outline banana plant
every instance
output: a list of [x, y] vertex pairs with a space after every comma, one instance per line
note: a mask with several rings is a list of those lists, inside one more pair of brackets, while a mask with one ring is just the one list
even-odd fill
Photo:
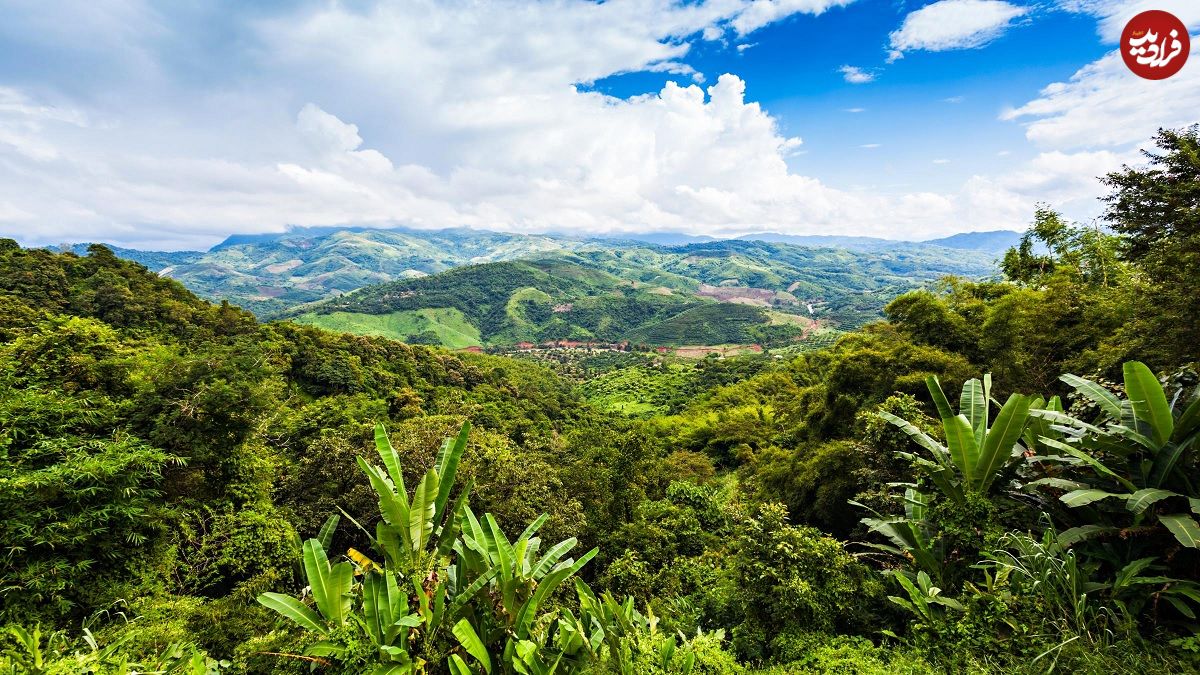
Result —
[[929, 452], [928, 458], [907, 453], [903, 455], [913, 461], [947, 497], [957, 502], [964, 501], [966, 490], [986, 495], [1005, 469], [1021, 460], [1024, 449], [1019, 444], [1026, 431], [1031, 406], [1035, 399], [1019, 394], [1012, 394], [991, 420], [991, 376], [985, 374], [982, 380], [972, 379], [964, 383], [960, 396], [959, 411], [955, 412], [935, 376], [926, 378], [926, 385], [939, 412], [946, 438], [946, 445], [940, 443], [909, 422], [885, 411], [877, 413], [901, 430], [917, 444]]
[[366, 631], [372, 642], [379, 649], [381, 660], [389, 661], [404, 668], [417, 666], [419, 661], [410, 655], [410, 639], [413, 629], [425, 627], [426, 622], [419, 613], [410, 612], [408, 593], [402, 591], [396, 575], [387, 572], [374, 571], [364, 574], [362, 588], [362, 616]]
[[[325, 552], [338, 520], [327, 521], [320, 538], [303, 542], [303, 566], [315, 608], [283, 593], [263, 593], [258, 602], [325, 639], [307, 648], [306, 655], [343, 661], [355, 655], [355, 629], [377, 649], [375, 675], [406, 675], [425, 671], [427, 664], [444, 660], [451, 673], [491, 673], [493, 658], [502, 654], [504, 672], [551, 675], [561, 664], [561, 653], [546, 648], [544, 627], [553, 623], [557, 613], [542, 611], [551, 594], [598, 553], [595, 548], [576, 560], [565, 556], [578, 544], [573, 537], [538, 555], [541, 541], [534, 535], [547, 519], [544, 514], [511, 543], [490, 513], [481, 520], [467, 507], [469, 484], [452, 503], [450, 498], [457, 467], [465, 448], [469, 427], [465, 423], [457, 437], [444, 442], [434, 467], [426, 472], [410, 498], [405, 488], [398, 455], [381, 425], [376, 428], [375, 440], [384, 468], [358, 461], [378, 495], [382, 520], [371, 540], [384, 559], [380, 563], [355, 549], [347, 550], [347, 560], [332, 565]], [[446, 649], [451, 635], [463, 651], [450, 653]], [[497, 602], [477, 601], [487, 591]]]
[[1180, 393], [1169, 403], [1163, 386], [1145, 364], [1132, 360], [1123, 365], [1125, 395], [1123, 399], [1094, 382], [1072, 374], [1060, 378], [1099, 409], [1099, 418], [1089, 423], [1055, 409], [1034, 409], [1030, 413], [1047, 427], [1038, 440], [1046, 452], [1039, 452], [1035, 460], [1057, 471], [1055, 475], [1030, 484], [1037, 488], [1063, 490], [1058, 499], [1072, 510], [1079, 510], [1091, 522], [1065, 531], [1059, 537], [1066, 546], [1101, 535], [1147, 528], [1165, 528], [1181, 546], [1200, 549], [1200, 525], [1193, 514], [1200, 514], [1200, 495], [1188, 471], [1191, 453], [1200, 435], [1200, 389]]
[[[336, 513], [326, 519], [319, 531], [316, 538], [321, 545], [322, 549], [326, 551], [332, 550], [332, 540], [341, 519]], [[304, 559], [301, 555], [293, 564], [293, 570], [297, 578], [305, 578]], [[290, 533], [295, 550], [303, 551], [303, 541], [298, 533], [294, 530]]]
[[[492, 664], [489, 652], [468, 619], [463, 618], [453, 627], [452, 632], [458, 642], [473, 659], [479, 663], [484, 672], [489, 675], [492, 671]], [[468, 666], [467, 662], [458, 654], [452, 654], [448, 661], [452, 675], [473, 675], [473, 671]]]
[[[446, 626], [466, 612], [468, 604], [482, 591], [496, 574], [490, 570], [468, 585], [453, 586], [449, 578], [439, 578], [431, 589], [427, 589], [421, 579], [413, 578], [410, 584], [403, 582], [401, 575], [362, 556], [357, 568], [363, 577], [359, 586], [353, 586], [353, 565], [348, 560], [329, 567], [317, 540], [309, 540], [305, 545], [305, 568], [314, 571], [309, 578], [318, 612], [292, 597], [276, 593], [263, 593], [258, 601], [303, 627], [325, 637], [305, 650], [305, 656], [344, 659], [352, 649], [339, 627], [357, 628], [376, 650], [378, 665], [373, 675], [405, 675], [422, 671], [427, 660], [418, 654], [427, 652]], [[330, 611], [323, 599], [344, 590], [343, 602]], [[344, 611], [340, 622], [336, 617], [337, 611]], [[422, 644], [414, 643], [419, 635]]]
[[449, 500], [459, 463], [466, 446], [470, 428], [469, 422], [464, 422], [457, 436], [443, 443], [436, 462], [423, 476], [410, 499], [407, 492], [398, 454], [392, 445], [382, 424], [375, 427], [375, 444], [384, 468], [370, 464], [361, 457], [357, 460], [378, 496], [382, 520], [377, 525], [374, 542], [384, 556], [388, 566], [396, 570], [417, 571], [430, 567], [434, 558], [448, 556], [459, 531], [461, 515], [471, 488], [469, 483], [452, 504]]
[[943, 616], [942, 607], [962, 612], [964, 606], [956, 600], [941, 595], [941, 589], [934, 585], [929, 575], [922, 571], [917, 574], [915, 582], [904, 575], [898, 573], [892, 575], [905, 591], [908, 597], [888, 596], [889, 600], [913, 613], [927, 626], [936, 627], [938, 620]]
[[887, 544], [863, 542], [864, 546], [909, 559], [921, 570], [940, 580], [944, 567], [941, 556], [933, 543], [933, 537], [927, 525], [926, 518], [929, 497], [910, 485], [905, 487], [903, 496], [904, 514], [900, 516], [885, 516], [856, 501], [849, 501], [850, 504], [871, 511], [874, 517], [866, 517], [860, 520], [869, 530], [885, 537], [891, 543]]
[[573, 576], [599, 552], [595, 547], [577, 559], [565, 556], [578, 544], [574, 536], [556, 544], [539, 556], [542, 541], [534, 535], [547, 519], [545, 513], [529, 525], [515, 541], [510, 541], [492, 515], [486, 513], [481, 521], [467, 506], [463, 510], [461, 537], [453, 546], [457, 559], [453, 574], [464, 578], [479, 577], [489, 571], [495, 572], [489, 586], [499, 603], [499, 622], [489, 630], [485, 628], [483, 637], [490, 642], [500, 635], [512, 635], [518, 640], [530, 639], [535, 626], [544, 623], [546, 618], [541, 611], [550, 595], [565, 581]]
[[320, 614], [309, 606], [288, 595], [271, 592], [262, 593], [258, 598], [258, 602], [300, 625], [315, 632], [328, 635], [332, 628], [343, 626], [351, 609], [352, 600], [351, 593], [354, 575], [353, 564], [345, 560], [332, 566], [319, 539], [309, 539], [303, 545], [303, 563], [309, 590]]
[[695, 664], [695, 654], [684, 635], [663, 636], [657, 631], [658, 620], [650, 609], [645, 615], [636, 610], [632, 596], [620, 603], [608, 592], [598, 597], [582, 580], [576, 579], [575, 583], [579, 604], [579, 616], [566, 609], [557, 625], [556, 644], [563, 653], [573, 658], [575, 662], [606, 660], [610, 670], [626, 675], [638, 674], [634, 656], [648, 656], [662, 672], [689, 675]]

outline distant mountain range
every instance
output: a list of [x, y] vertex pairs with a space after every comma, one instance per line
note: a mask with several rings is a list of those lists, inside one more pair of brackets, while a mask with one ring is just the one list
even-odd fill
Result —
[[[801, 236], [766, 233], [725, 240], [674, 233], [586, 238], [552, 234], [528, 235], [465, 229], [428, 230], [324, 227], [292, 229], [282, 233], [231, 236], [208, 251], [156, 252], [112, 247], [115, 253], [179, 281], [205, 298], [232, 301], [265, 318], [288, 315], [312, 322], [369, 323], [375, 328], [358, 328], [407, 338], [436, 328], [448, 343], [512, 341], [544, 337], [585, 338], [633, 337], [647, 322], [623, 322], [621, 330], [610, 330], [581, 316], [585, 308], [604, 303], [590, 299], [573, 309], [583, 298], [619, 296], [668, 312], [717, 303], [758, 308], [753, 323], [802, 323], [767, 313], [788, 314], [809, 318], [809, 302], [820, 317], [847, 327], [875, 318], [883, 304], [896, 294], [947, 274], [975, 277], [994, 273], [995, 257], [1020, 238], [1016, 232], [966, 233], [928, 242], [904, 242], [865, 237]], [[501, 310], [489, 303], [488, 319], [466, 301], [439, 304], [431, 299], [439, 285], [492, 284], [533, 274], [522, 286], [498, 285], [508, 293]], [[510, 321], [523, 302], [539, 318], [534, 289], [554, 302], [551, 308], [572, 305], [570, 310], [552, 311], [546, 321]], [[403, 303], [371, 304], [367, 299], [412, 292]], [[555, 275], [591, 281], [559, 288], [546, 279]], [[525, 266], [490, 267], [486, 265], [515, 261]], [[745, 333], [715, 331], [726, 337], [748, 337]], [[445, 314], [456, 307], [466, 322]], [[729, 311], [745, 319], [750, 314], [740, 309]], [[397, 319], [394, 312], [419, 312]], [[87, 244], [71, 246], [82, 253]], [[376, 316], [365, 320], [348, 314]]]
[[995, 254], [1002, 254], [1010, 248], [1018, 245], [1023, 233], [1005, 230], [991, 231], [960, 233], [944, 238], [929, 240], [921, 243], [957, 249], [962, 249], [983, 251]]
[[[792, 244], [801, 246], [843, 248], [852, 250], [869, 251], [933, 245], [956, 249], [976, 250], [1000, 254], [1019, 243], [1021, 233], [1007, 230], [961, 233], [943, 238], [914, 242], [862, 236], [816, 235], [792, 235], [770, 232], [742, 235], [735, 239], [742, 240]], [[673, 246], [719, 241], [715, 237], [672, 232], [661, 232], [642, 235], [613, 235], [597, 238], [608, 241], [628, 241]]]
[[460, 346], [567, 340], [610, 342], [627, 341], [654, 345], [789, 344], [821, 325], [852, 328], [879, 317], [882, 307], [898, 294], [950, 274], [977, 278], [994, 272], [993, 255], [926, 245], [871, 252], [741, 240], [723, 240], [668, 247], [648, 245], [613, 248], [589, 246], [518, 260], [466, 266], [420, 278], [404, 279], [366, 287], [342, 296], [295, 308], [282, 316], [335, 330], [382, 335], [404, 340]]

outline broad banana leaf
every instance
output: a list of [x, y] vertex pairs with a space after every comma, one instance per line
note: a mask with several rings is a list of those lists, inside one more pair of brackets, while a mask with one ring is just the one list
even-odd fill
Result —
[[1200, 548], [1200, 526], [1189, 514], [1178, 514], [1160, 515], [1159, 519], [1171, 532], [1182, 545], [1192, 548]]
[[1061, 496], [1060, 500], [1072, 508], [1083, 506], [1098, 501], [1109, 498], [1118, 498], [1131, 499], [1133, 495], [1112, 493], [1097, 489], [1082, 489], [1069, 492]]
[[440, 479], [435, 504], [435, 514], [434, 518], [436, 523], [442, 522], [445, 510], [454, 481], [459, 463], [467, 444], [470, 428], [470, 422], [465, 420], [455, 440], [449, 440], [444, 444], [437, 460], [436, 469]]
[[975, 466], [979, 456], [979, 448], [976, 444], [973, 431], [967, 418], [961, 414], [942, 418], [947, 440], [947, 444], [952, 460], [962, 475], [964, 483], [969, 487], [976, 488], [975, 473]]
[[444, 518], [435, 517], [435, 525], [441, 523], [440, 527], [437, 532], [437, 550], [440, 557], [447, 557], [451, 553], [454, 543], [461, 532], [463, 511], [473, 487], [473, 479], [469, 479], [467, 484], [455, 499]]
[[577, 538], [571, 537], [551, 547], [535, 566], [531, 574], [531, 578], [539, 579], [548, 573], [558, 562], [561, 558], [574, 548], [577, 543]]
[[1134, 492], [1127, 501], [1126, 505], [1129, 511], [1135, 514], [1140, 514], [1153, 504], [1167, 498], [1172, 497], [1183, 496], [1177, 493], [1166, 490], [1154, 488], [1145, 488]]
[[383, 424], [380, 423], [376, 425], [374, 434], [377, 451], [397, 492], [406, 498], [407, 492], [401, 468], [399, 455], [391, 444]]
[[[438, 478], [437, 471], [431, 468], [424, 476], [414, 492], [409, 510], [408, 528], [410, 553], [414, 561], [425, 552], [428, 544], [432, 538], [434, 525], [435, 502], [438, 488]], [[401, 495], [401, 500], [406, 497]]]
[[464, 660], [456, 654], [451, 654], [448, 660], [448, 664], [451, 674], [452, 675], [474, 675]]
[[943, 390], [937, 377], [931, 375], [926, 378], [925, 382], [939, 413], [939, 417], [944, 420], [955, 415]]
[[469, 621], [464, 618], [457, 622], [452, 629], [452, 633], [458, 641], [469, 654], [481, 663], [486, 673], [492, 673], [492, 665], [488, 650]]
[[495, 578], [498, 573], [498, 569], [492, 568], [485, 573], [474, 580], [470, 585], [456, 593], [447, 611], [446, 616], [449, 620], [455, 620], [466, 607], [467, 603]]
[[341, 519], [336, 513], [329, 516], [320, 529], [317, 538], [320, 542], [325, 550], [332, 550], [332, 540], [337, 527]]
[[983, 444], [979, 451], [979, 461], [975, 468], [975, 475], [979, 477], [978, 488], [980, 492], [986, 492], [1000, 471], [1012, 458], [1014, 446], [1023, 434], [1028, 418], [1031, 401], [1029, 397], [1017, 394], [1012, 394], [998, 413], [994, 423], [988, 431]]
[[563, 581], [576, 573], [589, 561], [597, 555], [599, 548], [593, 548], [571, 564], [565, 563], [557, 567], [540, 582], [532, 595], [521, 607], [516, 617], [515, 625], [517, 636], [522, 639], [527, 638], [532, 624], [536, 618], [541, 604]]
[[489, 552], [494, 560], [501, 567], [501, 577], [506, 580], [512, 577], [515, 560], [513, 547], [491, 513], [486, 513], [484, 519], [490, 535], [489, 544]]
[[1071, 374], [1063, 374], [1059, 379], [1073, 388], [1082, 395], [1097, 404], [1106, 415], [1115, 420], [1121, 420], [1121, 402], [1116, 396], [1100, 385], [1084, 378]]
[[353, 580], [353, 565], [349, 562], [343, 562], [330, 566], [326, 553], [317, 539], [310, 539], [305, 542], [303, 547], [304, 567], [314, 599], [319, 610], [326, 620], [338, 625], [343, 625], [349, 613], [352, 599], [350, 593]]
[[407, 501], [407, 495], [402, 492], [398, 494], [393, 483], [382, 470], [359, 457], [357, 462], [362, 470], [367, 476], [378, 497], [381, 515], [386, 522], [397, 527], [406, 527], [409, 522], [409, 509]]
[[989, 402], [982, 382], [977, 379], [972, 379], [964, 383], [960, 399], [960, 412], [966, 416], [974, 433], [976, 445], [982, 446], [989, 422]]
[[266, 607], [293, 621], [306, 629], [323, 634], [327, 632], [321, 621], [320, 616], [309, 607], [290, 596], [272, 592], [267, 592], [259, 595], [257, 601]]
[[1133, 408], [1135, 418], [1138, 424], [1137, 430], [1151, 437], [1157, 447], [1162, 447], [1171, 437], [1174, 430], [1174, 419], [1161, 384], [1150, 369], [1143, 363], [1136, 361], [1130, 361], [1123, 364], [1123, 371], [1127, 397]]
[[1090, 455], [1075, 447], [1057, 440], [1043, 437], [1041, 441], [1044, 445], [1060, 451], [1083, 461], [1099, 472], [1119, 482], [1132, 492], [1138, 489], [1136, 485], [1116, 473]]
[[1113, 526], [1104, 526], [1096, 524], [1089, 524], [1068, 529], [1058, 534], [1056, 539], [1058, 544], [1064, 548], [1068, 548], [1077, 543], [1099, 536], [1106, 534], [1111, 534], [1119, 532], [1120, 528]]
[[886, 411], [879, 411], [877, 414], [898, 428], [911, 438], [914, 442], [930, 451], [935, 461], [943, 465], [949, 465], [949, 454], [947, 449], [909, 422]]

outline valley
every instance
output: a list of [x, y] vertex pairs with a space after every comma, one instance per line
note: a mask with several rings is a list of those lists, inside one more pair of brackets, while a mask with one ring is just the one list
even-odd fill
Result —
[[[706, 345], [756, 345], [760, 347], [787, 347], [822, 329], [850, 330], [879, 317], [882, 307], [897, 294], [928, 284], [947, 274], [976, 278], [995, 273], [994, 257], [985, 252], [950, 251], [933, 246], [869, 252], [737, 240], [696, 243], [672, 247], [588, 248], [509, 261], [469, 265], [430, 275], [378, 284], [278, 313], [277, 317], [327, 328], [460, 348], [469, 346], [498, 347], [559, 340], [635, 343], [646, 348], [687, 347], [704, 354]], [[454, 319], [448, 324], [430, 313]]]
[[[327, 329], [460, 349], [473, 346], [503, 348], [519, 343], [553, 340], [628, 341], [648, 347], [691, 347], [695, 353], [708, 353], [704, 347], [733, 344], [780, 348], [799, 343], [819, 329], [849, 330], [880, 317], [881, 308], [894, 296], [949, 275], [977, 278], [995, 274], [995, 260], [1014, 233], [974, 233], [927, 244], [852, 237], [791, 237], [767, 234], [731, 240], [649, 237], [645, 240], [514, 234], [465, 229], [427, 230], [332, 227], [296, 228], [280, 234], [234, 235], [205, 252], [152, 252], [113, 247], [114, 253], [179, 281], [205, 299], [235, 303], [266, 319], [286, 319]], [[86, 245], [68, 247], [81, 254]]]

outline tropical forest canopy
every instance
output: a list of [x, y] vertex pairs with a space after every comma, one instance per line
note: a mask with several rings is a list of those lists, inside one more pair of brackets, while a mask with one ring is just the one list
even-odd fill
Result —
[[[297, 318], [405, 315], [408, 325], [423, 317], [442, 344], [454, 333], [491, 342], [579, 337], [689, 345], [698, 330], [738, 343], [780, 315], [802, 316], [781, 294], [803, 299], [823, 256], [843, 256], [854, 276], [839, 287], [884, 300], [881, 318], [808, 348], [725, 357], [577, 350], [494, 357], [259, 318], [233, 305], [209, 301], [101, 245], [79, 253], [31, 249], [0, 239], [0, 624], [0, 671], [20, 673], [825, 673], [1196, 672], [1200, 667], [1200, 466], [1200, 321], [1200, 134], [1194, 129], [1161, 132], [1145, 162], [1108, 175], [1103, 222], [1072, 224], [1046, 205], [1002, 260], [996, 278], [906, 261], [907, 253], [818, 249], [760, 242], [700, 242], [678, 248], [580, 249], [467, 266], [369, 288], [292, 312]], [[765, 304], [728, 302], [717, 289], [734, 287], [776, 292]]]

